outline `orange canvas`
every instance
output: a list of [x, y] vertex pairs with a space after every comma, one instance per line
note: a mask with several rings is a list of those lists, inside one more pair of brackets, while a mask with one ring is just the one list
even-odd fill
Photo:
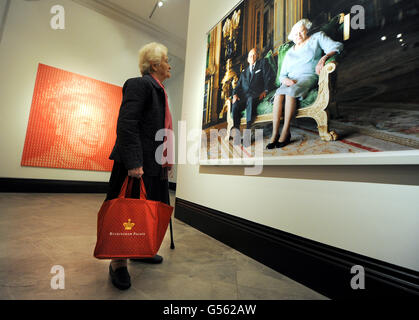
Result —
[[119, 109], [122, 98], [122, 88], [117, 86], [39, 63], [34, 91], [21, 164], [23, 166], [28, 166], [103, 171], [111, 171], [113, 162], [108, 159], [116, 138], [116, 126]]

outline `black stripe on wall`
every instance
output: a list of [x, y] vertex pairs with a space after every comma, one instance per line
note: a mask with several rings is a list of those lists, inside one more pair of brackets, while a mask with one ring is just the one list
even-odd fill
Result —
[[[8, 192], [47, 193], [107, 193], [108, 182], [73, 181], [61, 180], [31, 179], [4, 178], [0, 178], [0, 192]], [[169, 189], [176, 190], [176, 183], [169, 182]]]
[[[291, 234], [212, 209], [184, 200], [176, 198], [175, 211], [175, 217], [180, 220], [254, 259], [308, 287], [332, 299], [351, 298], [351, 299], [385, 297], [419, 297], [419, 273], [408, 269], [337, 248]], [[359, 289], [355, 290], [351, 288], [351, 279], [359, 273], [351, 273], [351, 268], [357, 265], [363, 266], [365, 271], [365, 289]]]

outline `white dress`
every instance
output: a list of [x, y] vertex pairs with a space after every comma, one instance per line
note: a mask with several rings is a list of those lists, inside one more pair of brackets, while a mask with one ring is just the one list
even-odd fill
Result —
[[309, 38], [304, 46], [296, 50], [294, 45], [287, 52], [282, 63], [280, 75], [280, 80], [281, 82], [286, 78], [297, 81], [297, 83], [289, 87], [283, 84], [277, 89], [275, 95], [287, 95], [298, 98], [301, 100], [305, 98], [310, 89], [316, 85], [318, 81], [318, 76], [316, 73], [315, 69], [318, 62], [323, 55], [323, 52], [328, 53], [334, 51], [340, 53], [343, 48], [343, 44], [333, 40], [326, 35], [323, 31], [321, 31], [314, 34]]

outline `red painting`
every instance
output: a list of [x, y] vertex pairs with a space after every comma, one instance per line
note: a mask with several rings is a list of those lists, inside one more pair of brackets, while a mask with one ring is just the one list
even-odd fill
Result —
[[116, 138], [116, 124], [122, 97], [122, 91], [121, 87], [39, 63], [38, 69], [22, 158], [21, 165], [27, 166], [101, 171], [111, 171], [113, 162], [108, 159]]

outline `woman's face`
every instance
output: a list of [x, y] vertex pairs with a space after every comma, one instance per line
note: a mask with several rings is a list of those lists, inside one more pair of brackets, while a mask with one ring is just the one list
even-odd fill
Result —
[[297, 45], [303, 42], [307, 39], [308, 33], [308, 32], [305, 26], [303, 25], [301, 25], [301, 26], [297, 28], [296, 33], [295, 31], [294, 41]]
[[155, 65], [155, 72], [158, 78], [162, 81], [171, 77], [171, 71], [170, 73], [171, 67], [168, 61], [168, 57], [165, 55], [164, 54], [160, 63]]
[[75, 156], [91, 157], [97, 153], [103, 146], [106, 138], [107, 130], [107, 125], [102, 111], [98, 108], [87, 105], [79, 105], [72, 114], [67, 116], [60, 124], [65, 142], [72, 151]]

